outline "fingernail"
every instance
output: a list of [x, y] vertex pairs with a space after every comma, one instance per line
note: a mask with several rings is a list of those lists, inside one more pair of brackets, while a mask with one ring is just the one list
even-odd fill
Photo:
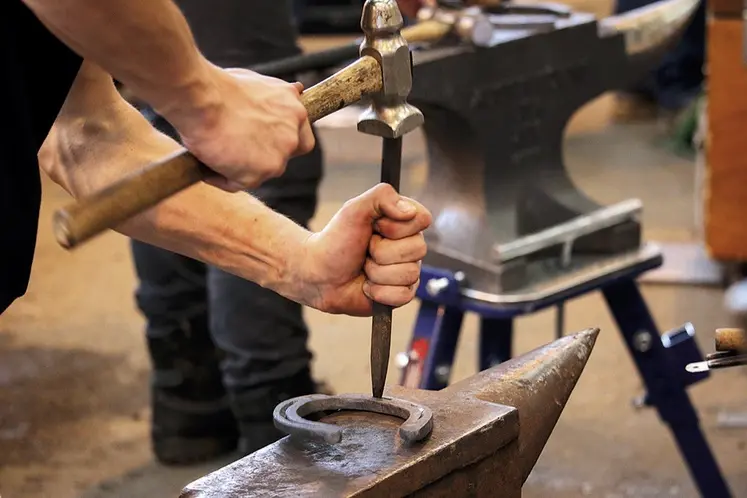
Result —
[[410, 213], [414, 211], [416, 209], [414, 205], [410, 202], [406, 200], [402, 199], [400, 199], [397, 203], [396, 205], [399, 210], [404, 213]]
[[362, 290], [365, 296], [370, 299], [373, 299], [370, 293], [370, 285], [369, 281], [365, 280], [362, 286]]

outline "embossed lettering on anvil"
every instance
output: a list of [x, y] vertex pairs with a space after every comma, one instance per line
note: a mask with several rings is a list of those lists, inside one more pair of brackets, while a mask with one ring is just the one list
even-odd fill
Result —
[[[562, 92], [567, 88], [578, 85], [588, 65], [588, 58], [584, 57], [569, 64], [558, 66], [549, 66], [533, 73], [489, 83], [473, 90], [470, 99], [470, 108], [474, 110], [494, 112], [501, 112], [505, 109], [512, 109], [517, 114], [505, 117], [511, 124], [505, 137], [513, 144], [513, 154], [507, 159], [512, 163], [517, 164], [525, 161], [541, 153], [541, 125], [546, 116], [547, 109], [542, 105], [548, 92]], [[504, 105], [510, 101], [512, 105]]]
[[509, 98], [515, 98], [515, 93], [527, 93], [522, 91], [528, 84], [541, 82], [549, 91], [558, 91], [565, 87], [579, 85], [578, 77], [589, 64], [588, 57], [583, 57], [569, 64], [560, 66], [549, 66], [533, 73], [523, 74], [517, 77], [502, 79], [498, 81], [488, 83], [473, 90], [470, 99], [470, 109], [483, 109], [493, 107]]

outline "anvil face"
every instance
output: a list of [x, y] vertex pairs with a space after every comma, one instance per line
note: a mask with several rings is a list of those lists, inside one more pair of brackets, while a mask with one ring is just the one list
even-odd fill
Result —
[[509, 498], [520, 495], [520, 490], [545, 445], [591, 353], [598, 331], [591, 329], [572, 336], [568, 336], [438, 391], [429, 391], [392, 387], [385, 395], [425, 405], [433, 411], [433, 430], [428, 438], [417, 444], [402, 444], [398, 437], [399, 419], [366, 412], [345, 411], [327, 415], [321, 420], [344, 427], [342, 440], [335, 444], [287, 437], [189, 485], [183, 493], [182, 497], [337, 497], [382, 496], [391, 497], [415, 495], [473, 496], [476, 488], [487, 490], [485, 496]]
[[446, 399], [443, 393], [393, 387], [387, 394], [432, 407], [436, 424], [431, 434], [422, 444], [402, 445], [396, 432], [402, 420], [387, 416], [358, 412], [342, 412], [326, 417], [325, 422], [339, 424], [345, 428], [342, 442], [335, 444], [287, 439], [267, 447], [194, 484], [193, 488], [210, 489], [210, 493], [198, 496], [276, 496], [320, 497], [365, 496], [375, 492], [377, 496], [398, 496], [411, 493], [464, 465], [480, 460], [518, 437], [518, 413], [514, 408], [469, 398]]

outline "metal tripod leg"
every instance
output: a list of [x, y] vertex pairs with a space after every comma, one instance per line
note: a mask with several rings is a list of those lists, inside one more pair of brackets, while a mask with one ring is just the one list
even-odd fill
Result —
[[423, 300], [421, 304], [409, 350], [406, 357], [399, 362], [403, 370], [400, 384], [405, 386], [433, 390], [438, 390], [446, 387], [449, 383], [451, 372], [464, 314], [460, 309]]
[[646, 386], [648, 404], [655, 406], [662, 420], [668, 424], [693, 479], [702, 496], [713, 498], [725, 498], [731, 496], [719, 467], [700, 427], [697, 414], [681, 381], [676, 372], [670, 367], [665, 348], [644, 300], [634, 280], [623, 280], [603, 288], [603, 294], [623, 336], [627, 347]]

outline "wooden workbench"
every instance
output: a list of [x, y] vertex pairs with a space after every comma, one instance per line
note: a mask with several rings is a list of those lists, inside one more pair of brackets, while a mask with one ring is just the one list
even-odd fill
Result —
[[704, 190], [704, 218], [705, 240], [708, 251], [713, 258], [724, 261], [747, 261], [747, 66], [743, 58], [743, 37], [742, 0], [709, 0], [707, 47], [707, 106], [708, 132], [706, 138], [706, 170]]

